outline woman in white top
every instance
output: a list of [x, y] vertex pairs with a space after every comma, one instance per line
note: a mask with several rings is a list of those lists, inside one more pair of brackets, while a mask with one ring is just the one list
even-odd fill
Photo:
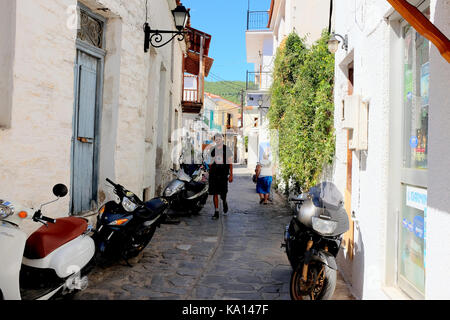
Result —
[[273, 176], [273, 169], [272, 162], [268, 153], [265, 152], [262, 158], [260, 163], [257, 164], [256, 170], [256, 178], [257, 182], [256, 187], [256, 191], [260, 197], [260, 204], [264, 203], [265, 206], [269, 203], [269, 199], [272, 181], [273, 181], [272, 174]]

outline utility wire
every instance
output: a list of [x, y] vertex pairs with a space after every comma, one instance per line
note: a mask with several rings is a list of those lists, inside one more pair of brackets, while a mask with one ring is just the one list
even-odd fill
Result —
[[228, 85], [233, 87], [237, 89], [241, 89], [243, 88], [238, 85], [234, 84], [233, 83], [218, 76], [213, 73], [210, 72], [209, 75], [216, 79], [216, 80], [225, 82]]
[[241, 90], [244, 88], [237, 85], [233, 84], [229, 82], [224, 81], [217, 78], [215, 78], [213, 77], [214, 80], [218, 80], [218, 81], [222, 82], [222, 85], [230, 89], [237, 90]]

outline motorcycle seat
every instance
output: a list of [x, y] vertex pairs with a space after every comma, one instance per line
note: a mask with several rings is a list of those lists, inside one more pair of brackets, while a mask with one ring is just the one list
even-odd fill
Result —
[[145, 207], [151, 211], [157, 214], [162, 213], [168, 206], [167, 202], [160, 198], [155, 198], [145, 203]]
[[206, 184], [202, 182], [190, 182], [186, 184], [186, 187], [188, 191], [192, 191], [197, 193], [198, 192], [202, 191], [205, 187]]
[[49, 223], [48, 226], [42, 226], [31, 235], [27, 240], [24, 253], [24, 256], [29, 259], [43, 259], [55, 250], [83, 234], [87, 229], [88, 225], [87, 221], [81, 218], [71, 217], [63, 218], [56, 219], [56, 224]]

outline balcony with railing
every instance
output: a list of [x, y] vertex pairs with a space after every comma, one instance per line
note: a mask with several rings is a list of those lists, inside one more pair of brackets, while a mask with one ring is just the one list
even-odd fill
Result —
[[268, 26], [269, 18], [269, 12], [267, 11], [250, 11], [250, 9], [247, 13], [247, 31], [258, 30], [269, 30]]
[[270, 88], [272, 84], [273, 80], [272, 76], [272, 72], [265, 71], [261, 72], [253, 72], [247, 71], [246, 90], [249, 91], [268, 91]]
[[186, 37], [188, 49], [183, 63], [185, 73], [183, 87], [182, 107], [183, 113], [199, 113], [203, 106], [204, 82], [204, 78], [207, 77], [212, 66], [214, 60], [208, 56], [211, 39], [211, 35], [191, 27], [186, 27], [187, 33]]
[[183, 108], [183, 112], [190, 113], [198, 113], [203, 105], [203, 94], [200, 81], [202, 81], [199, 76], [190, 74], [185, 72], [184, 78], [183, 95], [182, 104]]

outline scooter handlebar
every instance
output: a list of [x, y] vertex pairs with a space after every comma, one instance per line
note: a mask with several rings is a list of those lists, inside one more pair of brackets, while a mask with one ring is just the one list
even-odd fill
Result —
[[33, 221], [38, 222], [48, 222], [54, 224], [56, 223], [56, 220], [52, 218], [44, 216], [42, 214], [40, 210], [37, 210], [33, 216]]
[[108, 178], [106, 178], [106, 181], [115, 187], [117, 187], [117, 185], [112, 181]]
[[48, 222], [54, 224], [56, 223], [56, 219], [53, 219], [45, 216], [41, 216], [40, 219], [41, 220], [46, 221], [44, 222]]

